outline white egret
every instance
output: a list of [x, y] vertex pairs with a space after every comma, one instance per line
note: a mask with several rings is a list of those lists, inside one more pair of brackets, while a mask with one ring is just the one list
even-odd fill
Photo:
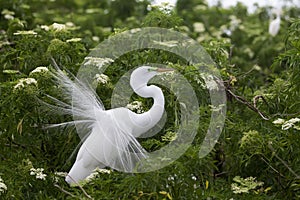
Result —
[[281, 16], [281, 11], [282, 13], [281, 9], [275, 9], [277, 10], [273, 11], [275, 15], [276, 13], [276, 18], [270, 22], [269, 27], [269, 34], [273, 36], [276, 36], [278, 33], [280, 28]]
[[146, 152], [136, 139], [138, 137], [153, 127], [158, 123], [162, 116], [164, 111], [164, 96], [162, 91], [159, 87], [152, 85], [147, 85], [148, 81], [160, 72], [174, 71], [170, 68], [156, 68], [147, 66], [143, 66], [134, 70], [131, 75], [130, 84], [135, 93], [145, 98], [153, 98], [154, 102], [150, 110], [141, 114], [135, 113], [126, 108], [117, 108], [109, 110], [105, 110], [103, 105], [95, 92], [85, 84], [77, 79], [73, 81], [70, 79], [58, 68], [56, 73], [54, 74], [66, 97], [72, 101], [72, 105], [67, 104], [51, 97], [64, 113], [72, 114], [75, 121], [54, 125], [57, 126], [62, 126], [70, 123], [75, 124], [79, 135], [83, 141], [76, 158], [76, 160], [66, 178], [66, 181], [71, 184], [77, 183], [89, 176], [96, 168], [103, 168], [107, 166], [119, 170], [130, 172], [136, 167], [137, 162], [147, 157]]

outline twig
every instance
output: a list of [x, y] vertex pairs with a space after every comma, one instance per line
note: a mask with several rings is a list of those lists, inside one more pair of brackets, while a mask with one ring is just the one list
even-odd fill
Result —
[[72, 176], [66, 175], [74, 182], [75, 182], [76, 185], [81, 189], [85, 196], [89, 199], [93, 199], [83, 188], [78, 182], [71, 177]]
[[252, 105], [252, 104], [242, 97], [235, 94], [228, 88], [226, 88], [226, 91], [239, 102], [244, 104], [252, 110], [256, 112], [265, 120], [269, 120], [270, 119], [266, 117], [260, 110], [255, 107], [257, 106]]
[[224, 174], [225, 174], [229, 173], [226, 171], [224, 172], [218, 173], [213, 176], [217, 177], [220, 176]]
[[284, 116], [290, 117], [291, 116], [296, 116], [300, 114], [300, 111], [296, 113], [283, 114], [279, 113], [272, 115], [272, 117], [279, 116], [283, 117]]
[[261, 156], [261, 160], [263, 160], [270, 168], [281, 176], [284, 177], [284, 175], [283, 175], [277, 170], [273, 167], [262, 157]]
[[263, 97], [265, 96], [259, 95], [258, 95], [254, 97], [253, 100], [253, 105], [256, 109], [257, 108], [256, 104], [259, 99], [262, 99], [267, 106], [268, 104], [265, 98]]
[[79, 200], [79, 198], [69, 192], [65, 190], [57, 184], [55, 184], [53, 185], [62, 191], [62, 192], [68, 195], [69, 195], [74, 198], [78, 198]]
[[269, 142], [268, 147], [274, 154], [277, 159], [282, 162], [282, 163], [292, 174], [296, 176], [297, 179], [300, 179], [300, 177], [293, 169], [289, 167], [287, 163], [276, 154], [275, 150]]

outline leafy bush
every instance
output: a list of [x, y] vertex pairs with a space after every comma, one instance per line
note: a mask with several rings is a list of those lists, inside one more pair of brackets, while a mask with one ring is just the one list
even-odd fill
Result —
[[[106, 199], [288, 199], [296, 199], [300, 197], [300, 164], [297, 156], [300, 151], [299, 75], [300, 51], [299, 28], [300, 30], [299, 9], [293, 8], [284, 8], [280, 32], [274, 38], [267, 32], [271, 8], [267, 7], [259, 8], [252, 14], [246, 13], [246, 7], [241, 4], [234, 8], [208, 7], [204, 1], [200, 0], [179, 1], [174, 11], [168, 7], [150, 7], [148, 1], [86, 1], [82, 0], [70, 1], [60, 1], [15, 0], [11, 1], [0, 1], [1, 13], [0, 28], [0, 146], [0, 193], [1, 199], [50, 199], [83, 198]], [[124, 73], [138, 65], [146, 63], [159, 63], [168, 65], [176, 69], [189, 80], [201, 105], [197, 111], [201, 116], [198, 133], [191, 146], [181, 157], [169, 166], [157, 171], [140, 174], [127, 174], [111, 170], [97, 170], [82, 187], [70, 187], [64, 182], [65, 171], [69, 170], [74, 160], [72, 153], [76, 153], [76, 147], [80, 141], [74, 128], [44, 129], [45, 125], [58, 123], [71, 120], [70, 116], [60, 115], [41, 104], [40, 100], [50, 103], [47, 94], [64, 100], [61, 90], [56, 84], [51, 73], [53, 69], [50, 60], [52, 58], [71, 73], [76, 74], [84, 59], [95, 46], [106, 38], [126, 30], [149, 26], [162, 27], [179, 31], [198, 41], [212, 57], [221, 73], [227, 94], [227, 115], [225, 127], [217, 144], [210, 154], [199, 160], [199, 149], [208, 126], [211, 113], [210, 100], [206, 89], [200, 86], [204, 81], [196, 78], [198, 74], [190, 72], [196, 68], [178, 56], [168, 52], [147, 49], [128, 53], [118, 58], [104, 74], [96, 77], [97, 91], [107, 109], [110, 109], [110, 98], [115, 84]], [[174, 95], [164, 88], [169, 121], [166, 127], [157, 135], [150, 139], [139, 141], [147, 150], [153, 151], [164, 146], [174, 139], [179, 111], [175, 109], [180, 106]], [[133, 95], [131, 100], [139, 103], [128, 105], [137, 112], [141, 109], [146, 110], [151, 107], [153, 101]]]

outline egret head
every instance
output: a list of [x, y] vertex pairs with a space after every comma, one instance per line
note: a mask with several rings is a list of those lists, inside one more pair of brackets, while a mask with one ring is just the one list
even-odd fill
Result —
[[272, 14], [276, 15], [276, 17], [280, 17], [282, 14], [282, 8], [278, 7], [278, 8], [272, 10]]
[[147, 66], [141, 66], [133, 71], [131, 75], [130, 82], [131, 87], [132, 87], [135, 92], [142, 87], [146, 86], [149, 80], [159, 73], [166, 72], [174, 71], [174, 69], [170, 68], [159, 68]]

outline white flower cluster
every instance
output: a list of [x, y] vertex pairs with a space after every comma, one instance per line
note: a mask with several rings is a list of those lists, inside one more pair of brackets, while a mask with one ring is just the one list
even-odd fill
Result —
[[102, 84], [107, 84], [109, 81], [110, 80], [108, 76], [104, 74], [96, 74], [95, 77], [96, 82], [99, 84], [99, 83]]
[[40, 28], [46, 31], [53, 30], [58, 32], [68, 30], [66, 29], [74, 28], [75, 26], [73, 22], [67, 22], [66, 24], [54, 23], [53, 24], [49, 26], [45, 25], [41, 25]]
[[74, 42], [79, 42], [83, 39], [79, 38], [72, 38], [65, 41], [69, 43]]
[[161, 137], [162, 141], [170, 142], [176, 140], [177, 136], [178, 135], [174, 132], [170, 131], [169, 130], [166, 134]]
[[297, 124], [300, 122], [300, 118], [297, 118], [297, 117], [286, 121], [286, 120], [279, 118], [277, 120], [273, 121], [273, 124], [277, 125], [281, 125], [282, 130], [287, 130], [291, 128], [293, 128], [297, 130], [300, 130], [300, 126], [296, 125]]
[[[213, 76], [214, 75], [208, 75], [203, 73], [199, 74], [201, 75], [201, 77], [205, 82], [205, 84], [202, 83], [202, 80], [201, 82], [199, 78], [198, 80], [196, 79], [195, 79], [199, 85], [200, 83], [203, 88], [207, 88], [209, 90], [219, 90], [219, 87]], [[199, 80], [199, 82], [197, 81]]]
[[37, 35], [37, 32], [36, 32], [32, 30], [27, 30], [29, 31], [18, 31], [15, 33], [13, 34], [16, 35]]
[[99, 70], [103, 65], [112, 63], [114, 60], [110, 58], [105, 58], [91, 57], [87, 57], [85, 58], [86, 62], [85, 60], [84, 66], [88, 66], [90, 65], [98, 67]]
[[14, 19], [15, 12], [5, 9], [3, 10], [2, 10], [1, 14], [5, 16], [3, 17], [8, 20], [10, 20]]
[[30, 74], [38, 73], [47, 72], [49, 71], [47, 67], [40, 66], [42, 67], [38, 67], [31, 71]]
[[142, 105], [142, 102], [138, 101], [134, 101], [131, 103], [126, 105], [126, 109], [127, 108], [130, 110], [135, 111], [139, 114], [144, 112]]
[[40, 28], [46, 31], [49, 31], [50, 29], [50, 27], [46, 25], [41, 25]]
[[177, 178], [177, 174], [174, 174], [174, 176], [170, 175], [168, 178], [168, 181], [173, 181]]
[[159, 46], [174, 47], [178, 46], [178, 41], [174, 40], [166, 41], [161, 42], [163, 41], [155, 41], [154, 39], [153, 43], [156, 44], [161, 45]]
[[33, 78], [23, 78], [21, 79], [20, 79], [18, 83], [14, 86], [14, 90], [20, 89], [25, 87], [25, 85], [30, 85], [32, 84], [37, 85], [37, 81]]
[[92, 39], [93, 41], [98, 42], [100, 41], [100, 38], [97, 36], [93, 36]]
[[3, 194], [7, 189], [7, 187], [5, 183], [4, 183], [2, 178], [0, 176], [0, 196], [2, 192]]
[[48, 175], [43, 173], [44, 169], [43, 168], [39, 168], [35, 169], [36, 168], [31, 168], [30, 170], [30, 174], [31, 176], [35, 176], [37, 178], [35, 179], [46, 180], [46, 177]]
[[233, 183], [231, 184], [231, 188], [233, 192], [233, 193], [237, 194], [246, 193], [250, 193], [248, 192], [264, 185], [264, 182], [256, 181], [256, 178], [249, 176], [251, 177], [244, 178], [246, 179], [239, 177], [241, 176], [237, 176], [232, 179], [237, 183]]
[[93, 180], [97, 177], [98, 174], [110, 174], [111, 172], [111, 170], [97, 168], [92, 172], [94, 173], [92, 173], [85, 179], [85, 183], [87, 183]]
[[54, 30], [59, 31], [67, 30], [66, 29], [66, 25], [65, 24], [53, 23], [51, 26]]
[[203, 23], [199, 22], [195, 22], [193, 25], [194, 31], [198, 33], [201, 33], [205, 31], [205, 27]]
[[54, 175], [54, 181], [57, 183], [59, 180], [59, 178], [64, 178], [68, 175], [67, 174], [66, 172], [55, 172]]
[[242, 22], [241, 20], [236, 17], [238, 16], [232, 15], [229, 16], [230, 22], [230, 30], [233, 31], [239, 27]]
[[156, 9], [158, 9], [163, 12], [167, 14], [170, 14], [171, 12], [174, 8], [175, 7], [171, 4], [167, 2], [163, 2], [159, 4], [155, 4], [149, 5], [147, 6], [147, 10], [150, 11]]
[[192, 178], [191, 176], [192, 180], [197, 181], [197, 177], [193, 175], [192, 174]]

